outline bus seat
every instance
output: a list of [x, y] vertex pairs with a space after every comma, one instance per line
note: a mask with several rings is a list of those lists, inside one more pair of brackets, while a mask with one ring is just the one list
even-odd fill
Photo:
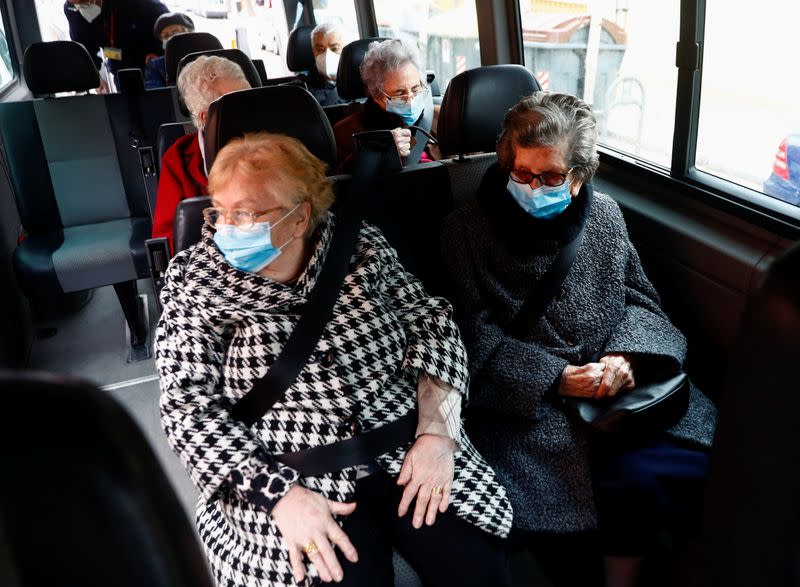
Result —
[[[183, 57], [178, 65], [176, 73], [176, 80], [177, 80], [183, 68], [201, 56], [215, 56], [227, 59], [235, 63], [240, 66], [248, 82], [253, 88], [262, 86], [261, 78], [255, 66], [248, 56], [240, 50], [236, 49], [213, 49], [191, 53]], [[178, 101], [181, 112], [187, 116], [191, 115], [188, 108], [184, 102], [182, 96], [178, 95]]]
[[23, 73], [27, 86], [34, 96], [41, 97], [64, 92], [87, 92], [100, 86], [100, 77], [88, 52], [81, 44], [73, 41], [33, 42], [25, 51], [23, 62]]
[[258, 74], [261, 81], [261, 86], [265, 85], [268, 79], [268, 75], [266, 69], [265, 64], [263, 59], [251, 59], [252, 62]]
[[159, 128], [157, 137], [158, 147], [158, 161], [160, 170], [160, 163], [166, 151], [180, 138], [195, 131], [195, 126], [191, 123], [175, 122], [177, 123], [168, 123], [164, 124]]
[[[137, 95], [76, 96], [0, 104], [0, 133], [4, 142], [7, 166], [26, 238], [16, 249], [12, 260], [22, 288], [35, 307], [44, 307], [52, 297], [102, 286], [114, 285], [131, 333], [132, 346], [142, 348], [146, 338], [146, 320], [136, 293], [135, 280], [149, 274], [143, 243], [150, 233], [149, 191], [155, 192], [155, 182], [147, 183], [145, 152], [149, 149], [149, 179], [156, 179], [150, 137], [155, 137], [160, 124], [175, 118], [171, 91], [164, 89]], [[24, 68], [31, 73], [37, 93], [46, 95], [86, 88], [96, 71], [86, 52], [66, 53], [78, 57], [73, 61], [58, 52], [63, 45], [58, 42], [26, 52]], [[54, 85], [48, 85], [46, 72], [54, 72]], [[63, 79], [79, 80], [75, 86], [64, 86]]]
[[800, 578], [800, 494], [800, 445], [797, 441], [797, 416], [800, 412], [796, 367], [800, 361], [800, 243], [772, 263], [761, 289], [749, 300], [734, 349], [721, 399], [706, 500], [705, 562], [707, 575], [705, 585], [733, 587], [756, 585], [797, 585]]
[[144, 78], [141, 69], [135, 68], [125, 68], [117, 71], [118, 91], [123, 94], [140, 94], [145, 92]]
[[341, 98], [352, 102], [367, 97], [367, 92], [361, 77], [360, 66], [371, 42], [381, 42], [389, 39], [381, 37], [360, 39], [347, 44], [342, 50], [337, 73], [337, 90]]
[[486, 170], [496, 162], [496, 143], [502, 128], [506, 112], [524, 97], [541, 90], [538, 82], [528, 70], [519, 65], [490, 65], [468, 70], [454, 77], [450, 82], [444, 96], [437, 129], [437, 139], [443, 156], [454, 157], [444, 162], [449, 172], [456, 206], [474, 198]]
[[211, 206], [211, 196], [201, 196], [182, 200], [177, 207], [173, 228], [174, 253], [176, 254], [192, 246], [200, 241], [201, 237], [201, 231], [204, 220], [202, 214], [204, 209]]
[[204, 130], [206, 159], [209, 169], [213, 164], [217, 153], [232, 139], [249, 132], [264, 131], [289, 135], [301, 141], [311, 153], [332, 167], [336, 161], [336, 150], [332, 129], [320, 106], [310, 93], [296, 86], [287, 85], [258, 88], [224, 95], [210, 105]]
[[315, 59], [313, 54], [311, 38], [311, 34], [315, 26], [313, 25], [300, 25], [293, 29], [289, 35], [287, 44], [286, 55], [286, 62], [289, 70], [298, 73], [308, 71], [316, 67]]
[[147, 440], [128, 413], [109, 394], [78, 380], [49, 374], [0, 371], [0, 399], [4, 408], [0, 414], [0, 450], [5, 479], [0, 486], [0, 550], [0, 576], [11, 577], [12, 585], [63, 585], [135, 587], [213, 587], [194, 529]]
[[188, 54], [202, 51], [218, 49], [223, 49], [221, 42], [212, 34], [205, 32], [193, 32], [175, 35], [168, 40], [165, 49], [165, 63], [167, 86], [176, 86], [178, 66], [181, 60]]

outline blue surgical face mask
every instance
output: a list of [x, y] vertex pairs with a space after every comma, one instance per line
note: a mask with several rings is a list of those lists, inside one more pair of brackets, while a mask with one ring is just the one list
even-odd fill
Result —
[[539, 219], [549, 219], [561, 214], [569, 205], [571, 201], [570, 182], [568, 178], [563, 185], [553, 187], [543, 186], [533, 189], [528, 185], [515, 182], [509, 178], [507, 189], [521, 207], [532, 216]]
[[245, 229], [235, 225], [227, 224], [218, 224], [213, 239], [228, 263], [237, 269], [247, 272], [256, 273], [274, 261], [281, 253], [283, 248], [292, 241], [294, 236], [278, 248], [273, 245], [271, 233], [272, 228], [289, 216], [300, 205], [298, 204], [284, 216], [274, 223], [264, 222], [255, 223], [251, 228]]
[[424, 92], [421, 92], [409, 102], [404, 102], [400, 105], [395, 104], [395, 101], [387, 98], [386, 107], [386, 111], [400, 115], [403, 119], [406, 125], [413, 125], [419, 118], [425, 107]]

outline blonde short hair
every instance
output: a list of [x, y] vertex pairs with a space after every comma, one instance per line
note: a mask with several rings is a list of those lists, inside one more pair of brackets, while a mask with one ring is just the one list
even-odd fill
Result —
[[307, 201], [311, 207], [311, 216], [308, 230], [305, 236], [309, 237], [334, 202], [334, 194], [330, 183], [326, 176], [326, 165], [309, 152], [299, 140], [285, 135], [260, 132], [247, 134], [228, 143], [218, 154], [209, 173], [208, 183], [209, 191], [212, 195], [238, 175], [247, 181], [264, 186], [264, 191], [275, 186], [273, 194], [290, 206]]
[[226, 79], [237, 82], [250, 89], [250, 84], [241, 67], [236, 63], [223, 57], [202, 55], [188, 64], [182, 69], [177, 81], [178, 90], [190, 113], [195, 127], [199, 129], [203, 126], [200, 116], [202, 112], [207, 111], [211, 103], [222, 97], [217, 82], [221, 79]]

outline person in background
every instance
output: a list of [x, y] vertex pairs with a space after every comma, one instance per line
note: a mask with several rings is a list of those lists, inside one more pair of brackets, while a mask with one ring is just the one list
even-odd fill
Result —
[[336, 78], [340, 55], [344, 44], [342, 31], [338, 24], [331, 22], [318, 25], [313, 30], [311, 36], [312, 51], [315, 59], [315, 68], [308, 71], [303, 80], [306, 84], [308, 89], [314, 96], [321, 106], [329, 106], [347, 102], [339, 97], [336, 86]]
[[163, 155], [152, 232], [153, 237], [168, 237], [171, 250], [173, 246], [173, 226], [176, 208], [182, 199], [209, 194], [204, 151], [203, 129], [209, 104], [227, 93], [251, 88], [244, 73], [239, 65], [227, 59], [216, 56], [201, 56], [181, 70], [178, 80], [178, 90], [191, 114], [197, 132], [186, 135], [177, 140]]
[[[354, 149], [353, 134], [366, 131], [381, 130], [391, 130], [400, 157], [409, 157], [413, 144], [411, 132], [407, 127], [420, 121], [424, 113], [426, 93], [430, 91], [423, 79], [425, 72], [419, 53], [414, 46], [401, 39], [370, 43], [359, 69], [368, 95], [363, 111], [344, 118], [333, 127], [337, 148], [337, 173], [349, 173]], [[428, 162], [432, 160], [428, 152], [423, 152], [419, 160], [409, 163]]]
[[[164, 50], [169, 39], [178, 34], [193, 32], [195, 29], [193, 20], [186, 14], [178, 12], [162, 14], [154, 24], [153, 33], [156, 39], [160, 41]], [[152, 59], [147, 64], [144, 71], [145, 89], [153, 89], [167, 86], [166, 75], [165, 59], [163, 55]]]
[[[161, 43], [152, 36], [154, 24], [160, 15], [168, 12], [168, 8], [158, 0], [67, 0], [64, 5], [64, 11], [69, 27], [70, 38], [86, 47], [99, 70], [103, 60], [107, 63], [108, 72], [116, 78], [116, 72], [121, 69], [136, 68], [143, 70], [149, 60], [163, 54]], [[103, 58], [99, 56], [101, 50]]]

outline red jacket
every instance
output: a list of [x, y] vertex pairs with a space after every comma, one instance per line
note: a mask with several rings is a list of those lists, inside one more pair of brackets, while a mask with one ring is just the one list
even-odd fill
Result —
[[181, 200], [192, 197], [208, 195], [207, 178], [205, 174], [203, 159], [196, 133], [191, 133], [180, 138], [166, 151], [162, 159], [152, 233], [152, 237], [168, 237], [171, 250], [173, 250], [173, 227], [176, 209]]

